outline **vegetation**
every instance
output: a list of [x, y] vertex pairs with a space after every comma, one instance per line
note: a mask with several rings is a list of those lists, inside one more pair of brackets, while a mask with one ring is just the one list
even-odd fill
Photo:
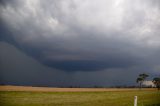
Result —
[[139, 76], [136, 81], [138, 84], [139, 82], [139, 88], [141, 89], [142, 88], [142, 84], [145, 80], [148, 76], [149, 77], [150, 76], [144, 73], [143, 74], [139, 74]]
[[144, 90], [142, 89], [141, 91], [137, 90], [129, 91], [116, 91], [96, 92], [41, 92], [25, 91], [27, 92], [21, 91], [1, 91], [0, 94], [0, 105], [3, 106], [132, 106], [133, 104], [134, 96], [138, 96], [138, 106], [160, 106], [160, 102], [159, 100], [160, 96], [160, 92], [159, 92], [155, 90]]
[[160, 77], [155, 77], [153, 80], [153, 82], [158, 89], [159, 91], [160, 89]]

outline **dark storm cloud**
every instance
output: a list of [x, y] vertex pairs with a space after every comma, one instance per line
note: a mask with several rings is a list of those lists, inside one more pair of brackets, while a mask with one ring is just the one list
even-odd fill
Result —
[[62, 0], [56, 1], [50, 0], [44, 1], [34, 0], [28, 0], [24, 1], [18, 0], [8, 1], [1, 0], [0, 14], [2, 23], [2, 27], [6, 25], [6, 28], [1, 30], [1, 39], [8, 42], [13, 44], [27, 54], [31, 56], [43, 64], [49, 66], [53, 68], [60, 69], [66, 71], [96, 71], [114, 68], [125, 69], [131, 67], [159, 66], [159, 59], [158, 55], [160, 46], [159, 39], [160, 30], [159, 32], [160, 25], [159, 18], [160, 18], [159, 11], [159, 2], [156, 0], [151, 1], [147, 0], [138, 1], [140, 0], [133, 1], [129, 0], [115, 0], [111, 1], [103, 0], [99, 0], [92, 2], [88, 0], [84, 1], [76, 0], [67, 0], [69, 1]]
[[[133, 84], [135, 79], [134, 79], [136, 75], [138, 74], [133, 72], [137, 69], [136, 68], [123, 70], [114, 68], [112, 69], [97, 71], [90, 71], [86, 72], [82, 71], [77, 71], [73, 73], [68, 73], [64, 71], [58, 70], [51, 68], [45, 66], [34, 59], [28, 56], [12, 45], [9, 44], [5, 42], [0, 42], [0, 50], [1, 48], [0, 57], [0, 84], [10, 84], [23, 85], [42, 86], [56, 86], [58, 87], [73, 86], [92, 87], [96, 85], [103, 86], [114, 86], [118, 84], [119, 82], [119, 85], [124, 84]], [[130, 79], [128, 81], [130, 82], [124, 82], [125, 78], [121, 75], [126, 75], [129, 74]], [[118, 76], [118, 80], [116, 79]]]
[[[140, 73], [144, 71], [150, 74], [151, 75], [155, 75], [152, 73], [156, 73], [156, 71], [150, 73], [150, 68], [148, 67], [139, 67], [119, 68], [115, 68], [107, 69], [99, 71], [81, 71], [69, 72], [69, 73], [64, 71], [58, 70], [51, 68], [45, 66], [34, 59], [28, 56], [22, 52], [14, 46], [9, 44], [5, 42], [0, 42], [0, 51], [1, 49], [0, 56], [0, 84], [11, 84], [20, 85], [41, 86], [52, 86], [59, 87], [78, 86], [85, 87], [102, 86], [106, 86], [127, 85], [131, 85], [135, 84], [135, 79], [138, 75]], [[155, 67], [157, 68], [156, 70], [160, 68], [160, 67]]]

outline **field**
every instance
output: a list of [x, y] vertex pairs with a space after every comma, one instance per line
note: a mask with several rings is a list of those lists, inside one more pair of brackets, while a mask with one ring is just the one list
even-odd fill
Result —
[[122, 89], [94, 88], [60, 88], [30, 87], [26, 87], [6, 86], [0, 86], [0, 106], [133, 106], [133, 104], [134, 96], [138, 96], [138, 106], [160, 106], [160, 92], [155, 89], [142, 89], [141, 91], [137, 89]]

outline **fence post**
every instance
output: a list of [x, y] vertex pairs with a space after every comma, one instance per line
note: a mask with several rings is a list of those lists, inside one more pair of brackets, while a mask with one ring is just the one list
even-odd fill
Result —
[[137, 96], [135, 96], [134, 99], [134, 106], [137, 106]]

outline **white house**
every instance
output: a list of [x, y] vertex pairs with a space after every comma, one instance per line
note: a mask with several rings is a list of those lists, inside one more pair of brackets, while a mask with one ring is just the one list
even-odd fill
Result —
[[146, 87], [155, 87], [155, 84], [151, 81], [143, 81], [142, 85]]

